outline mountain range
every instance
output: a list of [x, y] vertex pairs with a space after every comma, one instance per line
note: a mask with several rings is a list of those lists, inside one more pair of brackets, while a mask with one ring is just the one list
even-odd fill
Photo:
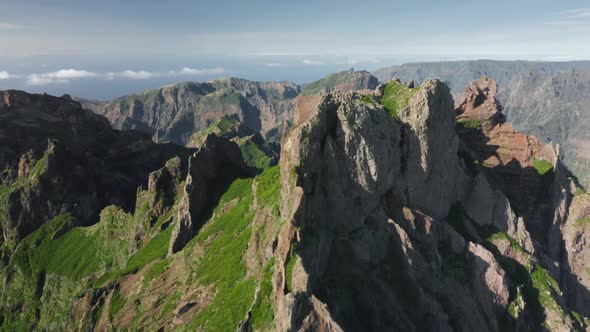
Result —
[[[590, 330], [590, 197], [581, 182], [585, 164], [574, 173], [568, 168], [568, 147], [584, 139], [586, 75], [584, 68], [552, 72], [525, 69], [515, 73], [506, 87], [485, 75], [465, 83], [459, 96], [441, 79], [400, 77], [380, 83], [370, 72], [348, 70], [302, 86], [287, 82], [254, 82], [232, 78], [200, 83], [183, 83], [102, 102], [10, 91], [0, 93], [0, 329], [10, 331], [46, 330], [335, 331], [567, 331]], [[562, 135], [562, 148], [538, 133]], [[535, 121], [542, 128], [518, 129]]]
[[539, 136], [544, 140], [560, 144], [565, 162], [585, 186], [590, 185], [590, 158], [586, 152], [590, 143], [588, 138], [590, 105], [585, 90], [589, 83], [590, 61], [554, 62], [475, 60], [469, 61], [414, 63], [379, 69], [372, 74], [366, 71], [349, 70], [329, 75], [317, 81], [299, 86], [290, 82], [254, 82], [236, 78], [216, 80], [205, 83], [184, 83], [126, 96], [107, 102], [79, 100], [85, 107], [107, 117], [116, 129], [136, 129], [149, 133], [158, 142], [170, 141], [179, 144], [185, 144], [193, 131], [204, 129], [221, 115], [237, 114], [241, 121], [271, 142], [279, 142], [282, 135], [293, 123], [294, 108], [315, 108], [319, 99], [319, 95], [334, 90], [351, 91], [374, 90], [379, 82], [387, 82], [393, 78], [418, 84], [429, 78], [443, 80], [450, 88], [456, 104], [459, 100], [466, 85], [482, 76], [492, 77], [498, 84], [498, 99], [505, 108], [504, 113], [516, 129]]

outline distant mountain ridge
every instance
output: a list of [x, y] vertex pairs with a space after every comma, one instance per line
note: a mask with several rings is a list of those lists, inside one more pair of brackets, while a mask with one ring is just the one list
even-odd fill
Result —
[[271, 140], [283, 127], [287, 126], [292, 112], [294, 98], [299, 94], [300, 89], [296, 84], [289, 82], [255, 82], [234, 78], [226, 78], [203, 83], [189, 82], [167, 86], [118, 98], [105, 103], [87, 102], [81, 101], [85, 107], [105, 116], [116, 129], [135, 129], [152, 134], [155, 141], [171, 141], [178, 144], [185, 144], [192, 133], [203, 129], [222, 116], [236, 114], [244, 124]]
[[202, 83], [196, 82], [188, 82], [166, 86], [102, 102], [78, 99], [84, 107], [108, 118], [115, 129], [135, 129], [153, 135], [154, 140], [160, 142], [170, 141], [182, 145], [186, 144], [192, 134], [206, 128], [215, 121], [225, 116], [236, 116], [243, 124], [262, 135], [264, 139], [274, 143], [279, 141], [285, 129], [291, 126], [296, 97], [302, 94], [312, 95], [333, 90], [353, 90], [374, 89], [378, 83], [377, 79], [366, 71], [355, 71], [351, 69], [343, 72], [332, 74], [320, 80], [301, 86], [291, 82], [258, 82], [235, 78], [224, 78]]
[[420, 62], [392, 66], [379, 69], [373, 72], [380, 82], [386, 82], [394, 78], [398, 78], [404, 81], [414, 81], [420, 83], [430, 78], [437, 78], [443, 80], [449, 86], [456, 102], [461, 95], [465, 86], [470, 82], [476, 80], [483, 76], [492, 77], [499, 85], [500, 90], [508, 85], [514, 76], [525, 70], [534, 71], [548, 74], [555, 73], [575, 68], [582, 69], [590, 69], [590, 61], [549, 62], [517, 60], [513, 61], [483, 60], [466, 60], [462, 61]]

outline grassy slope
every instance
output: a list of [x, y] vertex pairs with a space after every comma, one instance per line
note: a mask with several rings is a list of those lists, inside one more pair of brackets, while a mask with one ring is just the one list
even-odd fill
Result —
[[[257, 212], [251, 209], [254, 199], [251, 188], [253, 181], [257, 181], [257, 200], [260, 208], [266, 207], [278, 214], [279, 167], [276, 166], [267, 170], [254, 180], [248, 179], [237, 179], [221, 199], [220, 206], [231, 201], [238, 200], [234, 206], [213, 218], [193, 241], [193, 245], [199, 244], [205, 246], [207, 254], [194, 267], [199, 283], [206, 285], [214, 285], [216, 289], [216, 296], [208, 306], [197, 314], [188, 329], [201, 329], [207, 331], [223, 331], [235, 329], [240, 321], [243, 320], [253, 301], [257, 281], [252, 277], [248, 276], [244, 258], [253, 229], [251, 222]], [[270, 305], [270, 280], [275, 264], [271, 261], [265, 267], [261, 282], [261, 293], [252, 313], [251, 324], [257, 328], [268, 325], [272, 320], [273, 314]]]
[[[23, 239], [19, 244], [8, 265], [0, 268], [0, 278], [7, 281], [0, 306], [0, 314], [5, 318], [0, 324], [0, 329], [9, 330], [28, 330], [49, 325], [62, 330], [70, 317], [72, 301], [75, 297], [85, 293], [94, 285], [122, 275], [118, 271], [129, 272], [145, 265], [147, 261], [162, 257], [166, 252], [170, 231], [158, 233], [145, 246], [129, 259], [137, 244], [136, 237], [149, 219], [150, 208], [147, 203], [145, 191], [140, 191], [138, 195], [137, 208], [133, 215], [126, 213], [116, 206], [109, 206], [102, 211], [100, 222], [90, 227], [71, 227], [76, 224], [72, 214], [63, 214], [53, 219]], [[22, 308], [19, 315], [13, 315], [14, 308]]]

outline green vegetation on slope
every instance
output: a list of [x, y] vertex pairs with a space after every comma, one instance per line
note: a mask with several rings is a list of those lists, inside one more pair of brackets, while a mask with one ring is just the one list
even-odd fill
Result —
[[[0, 223], [7, 224], [12, 224], [7, 221], [10, 207], [9, 202], [10, 195], [28, 186], [32, 186], [38, 183], [40, 176], [47, 170], [49, 155], [52, 153], [48, 148], [42, 156], [31, 168], [26, 176], [22, 178], [18, 178], [13, 182], [9, 184], [0, 184]], [[9, 235], [2, 244], [2, 250], [12, 250], [13, 243], [14, 239], [10, 229], [6, 229], [4, 233]], [[3, 170], [3, 172], [13, 172], [12, 168], [7, 170]]]
[[375, 100], [373, 95], [363, 95], [360, 97], [360, 101], [363, 103], [368, 104], [376, 104], [377, 102]]
[[400, 121], [398, 114], [399, 111], [408, 106], [409, 100], [418, 88], [410, 88], [406, 85], [402, 83], [396, 81], [392, 81], [387, 83], [384, 89], [383, 94], [380, 100], [381, 104], [396, 121]]
[[53, 273], [77, 279], [87, 276], [97, 271], [108, 261], [108, 257], [103, 257], [95, 250], [96, 242], [102, 239], [86, 234], [82, 229], [77, 227], [63, 233], [66, 228], [74, 222], [71, 214], [64, 214], [55, 218], [21, 241], [13, 259], [22, 271], [30, 275], [35, 275], [41, 273]]
[[533, 159], [534, 168], [535, 168], [539, 175], [544, 175], [549, 173], [553, 171], [553, 166], [549, 161], [541, 159]]
[[215, 134], [219, 136], [222, 136], [238, 127], [242, 123], [234, 116], [225, 116], [218, 119], [211, 123], [208, 127], [203, 130], [196, 132], [192, 134], [186, 146], [199, 146], [204, 143], [207, 136], [211, 134]]
[[481, 128], [482, 124], [481, 120], [475, 119], [470, 119], [460, 118], [457, 120], [458, 124], [459, 124], [465, 128], [476, 129], [477, 129]]
[[[272, 215], [278, 219], [278, 211], [280, 184], [280, 170], [278, 166], [274, 166], [253, 179], [239, 179], [234, 182], [220, 200], [212, 219], [207, 222], [200, 232], [189, 244], [185, 251], [193, 247], [200, 247], [207, 253], [193, 264], [193, 268], [197, 283], [204, 286], [214, 286], [215, 296], [209, 305], [201, 310], [194, 318], [188, 328], [209, 331], [220, 331], [233, 330], [245, 318], [249, 308], [253, 305], [248, 323], [252, 328], [257, 329], [271, 326], [274, 313], [271, 305], [272, 287], [271, 280], [274, 269], [274, 259], [267, 262], [258, 280], [260, 289], [256, 302], [253, 304], [257, 281], [255, 277], [248, 275], [244, 256], [248, 254], [248, 244], [254, 231], [258, 232], [260, 238], [264, 238], [264, 234], [269, 231], [263, 223], [255, 230], [252, 223], [255, 214], [264, 211], [272, 211]], [[256, 188], [257, 211], [253, 210], [254, 197], [252, 193], [252, 187], [255, 182]]]
[[199, 284], [215, 286], [215, 296], [209, 305], [198, 313], [191, 324], [191, 328], [208, 331], [226, 331], [235, 329], [240, 321], [244, 318], [253, 300], [255, 291], [255, 280], [247, 275], [247, 270], [242, 256], [247, 252], [248, 243], [252, 230], [250, 224], [254, 216], [254, 212], [250, 210], [253, 200], [251, 188], [253, 179], [237, 179], [222, 197], [218, 206], [222, 206], [230, 201], [238, 200], [234, 206], [220, 214], [215, 214], [214, 218], [208, 222], [187, 247], [198, 244], [204, 245], [206, 254], [199, 260], [194, 268]]
[[272, 165], [275, 160], [274, 155], [270, 152], [268, 147], [267, 147], [262, 144], [257, 144], [260, 142], [255, 142], [255, 139], [251, 137], [246, 137], [241, 139], [237, 139], [236, 141], [240, 148], [241, 153], [244, 160], [247, 165], [253, 167], [260, 169], [264, 169]]
[[590, 225], [590, 216], [586, 216], [586, 217], [581, 218], [577, 220], [576, 219], [575, 225], [580, 227], [584, 227], [588, 225]]
[[519, 252], [525, 252], [524, 248], [513, 238], [506, 233], [499, 230], [493, 225], [489, 225], [485, 226], [481, 226], [477, 227], [478, 234], [489, 244], [494, 245], [494, 242], [500, 240], [504, 240], [508, 241], [513, 249]]
[[124, 274], [135, 272], [142, 268], [149, 263], [157, 259], [165, 257], [167, 252], [173, 227], [168, 227], [167, 229], [157, 234], [143, 247], [133, 255], [130, 257], [124, 270]]
[[273, 289], [272, 282], [272, 276], [274, 272], [275, 263], [274, 258], [267, 263], [262, 276], [262, 280], [260, 282], [260, 289], [257, 300], [252, 308], [251, 315], [250, 324], [253, 330], [257, 331], [264, 330], [271, 330], [274, 317], [274, 312], [272, 304]]
[[224, 137], [233, 141], [238, 145], [245, 162], [249, 166], [260, 169], [264, 169], [276, 162], [276, 155], [265, 140], [253, 130], [242, 124], [236, 116], [225, 116], [218, 119], [205, 129], [192, 134], [187, 143], [187, 147], [198, 147], [203, 145], [208, 135], [214, 134], [220, 137]]

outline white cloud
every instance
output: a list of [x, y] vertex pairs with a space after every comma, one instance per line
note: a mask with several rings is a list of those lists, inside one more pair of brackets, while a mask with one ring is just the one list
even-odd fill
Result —
[[280, 63], [267, 63], [266, 66], [269, 67], [280, 67], [283, 65]]
[[136, 71], [130, 70], [126, 70], [118, 73], [115, 73], [115, 77], [119, 77], [131, 79], [140, 79], [138, 80], [148, 79], [152, 77], [153, 73], [143, 70]]
[[193, 76], [206, 75], [212, 75], [221, 74], [225, 73], [225, 69], [220, 67], [214, 68], [197, 69], [186, 67], [185, 67], [178, 71], [171, 71], [168, 73], [172, 76], [176, 76], [189, 75]]
[[21, 28], [21, 26], [14, 24], [6, 22], [0, 22], [0, 30], [15, 30]]
[[308, 59], [304, 59], [303, 62], [303, 64], [308, 65], [322, 65], [323, 63], [324, 62], [310, 60]]
[[10, 72], [4, 71], [0, 71], [0, 80], [5, 80], [15, 78], [18, 76], [8, 73]]
[[84, 70], [68, 69], [63, 69], [53, 72], [38, 74], [32, 74], [27, 76], [26, 85], [38, 85], [59, 84], [63, 84], [67, 83], [72, 79], [77, 79], [95, 77], [99, 75], [96, 73]]
[[125, 71], [115, 72], [108, 72], [102, 75], [105, 79], [111, 80], [116, 78], [120, 78], [140, 80], [148, 79], [153, 77], [154, 73], [148, 71], [142, 70], [134, 71], [136, 70], [123, 70]]
[[36, 74], [32, 74], [27, 77], [26, 83], [27, 85], [36, 86], [42, 85], [57, 84], [65, 84], [69, 82], [69, 80], [63, 79], [50, 78], [42, 75]]
[[[211, 68], [204, 68], [198, 69], [185, 67], [177, 71], [159, 72], [154, 72], [143, 70], [127, 70], [116, 72], [112, 72], [100, 73], [83, 70], [69, 69], [62, 69], [54, 72], [44, 73], [38, 73], [27, 75], [26, 85], [33, 85], [65, 84], [74, 79], [93, 78], [97, 78], [111, 80], [118, 78], [138, 80], [143, 80], [155, 77], [197, 76], [204, 75], [217, 75], [225, 73], [225, 69], [221, 67]], [[0, 70], [0, 80], [19, 77]]]
[[62, 79], [75, 79], [91, 77], [96, 77], [97, 75], [96, 73], [84, 70], [66, 69], [62, 69], [55, 72], [44, 74], [43, 75], [49, 78]]

